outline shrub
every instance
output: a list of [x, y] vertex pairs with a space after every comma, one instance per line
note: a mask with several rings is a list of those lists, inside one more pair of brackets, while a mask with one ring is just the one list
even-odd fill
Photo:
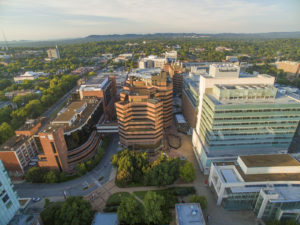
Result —
[[180, 166], [179, 170], [180, 178], [181, 178], [185, 181], [187, 182], [191, 182], [194, 181], [195, 177], [195, 170], [192, 164], [193, 163], [187, 162], [184, 163], [184, 164]]
[[206, 209], [208, 202], [205, 196], [199, 196], [195, 194], [190, 197], [190, 202], [193, 203], [200, 203], [200, 205], [202, 210]]

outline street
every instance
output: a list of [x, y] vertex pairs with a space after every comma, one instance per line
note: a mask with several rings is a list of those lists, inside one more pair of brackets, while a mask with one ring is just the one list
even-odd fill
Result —
[[[50, 184], [22, 183], [18, 184], [14, 184], [16, 190], [19, 196], [23, 198], [26, 197], [32, 198], [33, 197], [54, 197], [64, 196], [64, 190], [67, 196], [75, 195], [84, 196], [88, 194], [94, 190], [100, 187], [109, 180], [112, 169], [111, 159], [112, 155], [116, 153], [118, 148], [118, 135], [112, 135], [109, 143], [106, 149], [106, 152], [103, 158], [100, 162], [92, 171], [87, 173], [83, 176], [73, 180], [61, 183]], [[98, 181], [100, 177], [104, 178]]]

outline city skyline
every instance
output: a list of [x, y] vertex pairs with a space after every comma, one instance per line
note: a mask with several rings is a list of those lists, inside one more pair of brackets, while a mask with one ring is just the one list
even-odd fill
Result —
[[279, 32], [300, 31], [300, 16], [296, 14], [300, 7], [300, 3], [295, 0], [290, 0], [283, 2], [278, 0], [274, 1], [269, 0], [261, 2], [256, 0], [252, 1], [244, 0], [229, 0], [225, 1], [215, 0], [203, 0], [175, 1], [167, 0], [161, 1], [129, 0], [125, 1], [113, 0], [108, 2], [92, 0], [87, 4], [83, 1], [78, 1], [74, 2], [69, 0], [61, 1], [56, 0], [39, 2], [35, 0], [23, 1], [25, 0], [18, 0], [11, 2], [8, 1], [0, 3], [0, 17], [1, 25], [0, 27], [5, 33], [7, 40], [42, 40], [83, 37], [93, 34], [110, 34], [143, 33], [189, 32], [202, 33], [221, 33], [225, 32], [242, 33], [273, 32]]

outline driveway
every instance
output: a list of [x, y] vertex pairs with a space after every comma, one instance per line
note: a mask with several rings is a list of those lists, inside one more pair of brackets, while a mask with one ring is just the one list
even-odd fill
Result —
[[[54, 197], [52, 196], [59, 197], [64, 196], [64, 190], [68, 197], [72, 195], [77, 196], [84, 196], [88, 194], [94, 190], [100, 187], [109, 180], [112, 169], [111, 159], [112, 155], [116, 153], [118, 149], [118, 135], [112, 135], [109, 143], [106, 149], [106, 152], [103, 158], [97, 166], [91, 171], [87, 173], [83, 176], [73, 180], [61, 183], [49, 184], [45, 184], [27, 183], [27, 182], [19, 184], [14, 185], [15, 189], [20, 197]], [[102, 177], [104, 178], [99, 182], [98, 179]]]

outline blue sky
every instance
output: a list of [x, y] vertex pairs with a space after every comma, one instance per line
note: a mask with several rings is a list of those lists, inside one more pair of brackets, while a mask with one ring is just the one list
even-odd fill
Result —
[[[0, 0], [0, 27], [5, 33], [8, 40], [41, 40], [63, 38], [83, 37], [92, 34], [114, 34], [137, 33], [178, 32], [215, 33], [228, 32], [243, 33], [266, 32], [295, 31], [300, 31], [300, 0]], [[0, 41], [3, 39], [1, 34]]]

